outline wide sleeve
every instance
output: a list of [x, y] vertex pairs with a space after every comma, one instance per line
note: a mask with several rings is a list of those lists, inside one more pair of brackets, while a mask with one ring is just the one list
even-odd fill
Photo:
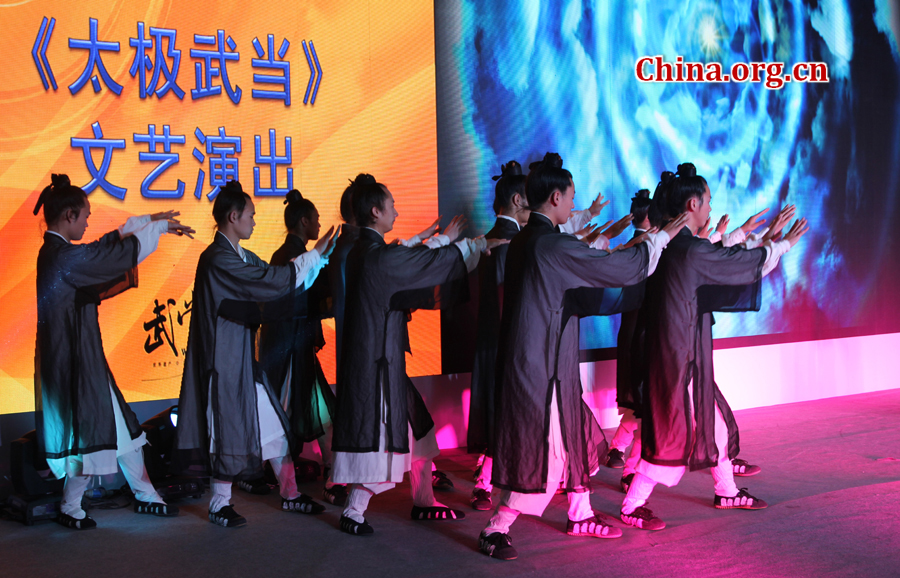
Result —
[[139, 251], [137, 261], [139, 264], [157, 249], [159, 238], [168, 232], [168, 221], [160, 220], [161, 221], [148, 222], [134, 230], [131, 234], [139, 240]]
[[483, 236], [473, 239], [465, 238], [458, 241], [455, 244], [459, 249], [462, 254], [468, 272], [472, 272], [477, 266], [480, 258], [481, 252], [485, 250], [486, 246], [486, 240]]
[[[118, 231], [112, 231], [94, 242], [77, 245], [68, 245], [60, 254], [61, 265], [64, 269], [66, 281], [75, 287], [80, 288], [110, 283], [117, 283], [126, 277], [135, 276], [134, 270], [137, 264], [139, 245], [138, 239], [134, 237], [122, 238]], [[133, 283], [136, 284], [136, 276]]]
[[310, 289], [324, 266], [328, 263], [328, 259], [322, 259], [317, 250], [311, 250], [304, 253], [294, 258], [292, 262], [295, 268], [295, 288], [303, 290]]
[[744, 285], [756, 282], [762, 277], [762, 267], [770, 251], [764, 248], [748, 250], [740, 246], [725, 247], [698, 240], [691, 245], [691, 259], [696, 266], [702, 285]]
[[568, 287], [622, 287], [637, 284], [648, 276], [649, 255], [647, 243], [641, 243], [633, 247], [610, 253], [593, 249], [569, 235], [546, 236], [548, 242], [554, 245], [541, 252], [547, 261], [547, 270], [559, 272]]
[[429, 249], [423, 246], [408, 248], [400, 246], [388, 246], [383, 250], [378, 263], [384, 285], [395, 289], [390, 301], [390, 309], [440, 309], [468, 298], [468, 284], [467, 269], [462, 251], [456, 243], [450, 246], [434, 249]]

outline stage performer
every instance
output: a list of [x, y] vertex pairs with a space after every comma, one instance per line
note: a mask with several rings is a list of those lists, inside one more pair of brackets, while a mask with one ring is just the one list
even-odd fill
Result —
[[[765, 237], [763, 247], [751, 250], [738, 247], [724, 248], [696, 236], [697, 230], [709, 220], [710, 192], [705, 179], [697, 174], [693, 164], [682, 164], [665, 193], [665, 207], [669, 216], [685, 212], [689, 221], [673, 238], [662, 258], [657, 273], [650, 280], [642, 312], [646, 317], [645, 349], [648, 365], [642, 410], [642, 458], [622, 506], [621, 517], [623, 522], [641, 529], [658, 530], [666, 526], [645, 505], [656, 482], [674, 487], [688, 467], [692, 470], [711, 468], [715, 486], [714, 506], [718, 508], [760, 509], [767, 507], [765, 502], [736, 487], [731, 459], [739, 453], [738, 431], [732, 412], [714, 381], [712, 361], [711, 311], [759, 310], [761, 278], [776, 266], [781, 256], [793, 246], [808, 229], [805, 220], [799, 219], [779, 243]], [[779, 224], [767, 234], [775, 234]]]
[[[325, 344], [321, 321], [327, 314], [328, 280], [326, 275], [320, 274], [310, 289], [296, 291], [295, 315], [293, 319], [262, 325], [260, 339], [260, 365], [279, 395], [280, 402], [290, 420], [293, 434], [298, 442], [307, 444], [317, 439], [322, 458], [325, 481], [324, 493], [326, 501], [342, 506], [346, 498], [346, 487], [331, 483], [331, 437], [336, 400], [318, 361], [317, 353]], [[295, 189], [286, 194], [284, 216], [285, 226], [288, 232], [284, 244], [274, 252], [270, 261], [270, 266], [284, 266], [307, 251], [306, 244], [319, 238], [320, 226], [319, 214], [314, 204]]]
[[[343, 339], [337, 391], [338, 405], [334, 434], [335, 482], [352, 484], [346, 507], [340, 521], [340, 530], [356, 536], [375, 532], [364, 516], [370, 497], [394, 487], [409, 470], [414, 504], [410, 515], [414, 519], [462, 519], [465, 513], [444, 506], [434, 499], [432, 483], [432, 460], [439, 454], [432, 419], [421, 397], [406, 374], [405, 357], [408, 341], [406, 327], [408, 309], [437, 308], [456, 302], [459, 292], [467, 288], [467, 271], [476, 267], [481, 251], [502, 244], [499, 240], [463, 239], [452, 245], [436, 248], [385, 243], [384, 235], [392, 230], [397, 214], [391, 192], [369, 175], [360, 178], [351, 195], [357, 224], [361, 226], [359, 239], [347, 258], [347, 289]], [[460, 220], [454, 218], [454, 223], [445, 233], [449, 241], [458, 236]]]
[[209, 521], [222, 526], [233, 527], [245, 524], [246, 520], [235, 511], [231, 502], [232, 483], [236, 480], [258, 477], [265, 460], [269, 462], [279, 482], [283, 511], [313, 514], [322, 512], [324, 507], [298, 491], [291, 456], [291, 436], [287, 418], [279, 402], [275, 386], [256, 361], [254, 351], [256, 329], [262, 323], [293, 318], [296, 289], [309, 289], [334, 246], [333, 228], [317, 241], [314, 250], [303, 253], [284, 266], [270, 266], [254, 254], [240, 246], [240, 241], [249, 239], [254, 229], [255, 206], [238, 181], [229, 181], [218, 193], [212, 208], [217, 230], [213, 243], [201, 254], [196, 272], [190, 330], [179, 404], [179, 417], [173, 461], [174, 471], [211, 476], [212, 495], [209, 508]]
[[560, 156], [550, 152], [530, 172], [526, 181], [526, 197], [532, 210], [527, 226], [511, 242], [506, 261], [503, 310], [498, 348], [495, 405], [493, 484], [503, 490], [495, 513], [480, 536], [479, 547], [486, 555], [505, 560], [516, 558], [508, 530], [520, 513], [541, 516], [562, 480], [569, 495], [568, 535], [616, 538], [622, 533], [602, 520], [590, 505], [590, 471], [599, 457], [589, 455], [597, 450], [587, 433], [592, 431], [593, 417], [583, 400], [579, 371], [578, 323], [567, 323], [568, 318], [586, 313], [573, 298], [582, 289], [626, 286], [640, 283], [652, 270], [669, 235], [665, 231], [647, 236], [647, 243], [613, 253], [589, 248], [593, 235], [581, 242], [572, 235], [559, 233], [558, 226], [568, 220], [574, 201], [574, 186], [571, 173], [563, 168]]
[[35, 215], [42, 209], [47, 228], [37, 261], [37, 294], [38, 316], [35, 362], [36, 425], [38, 444], [55, 478], [66, 478], [58, 522], [66, 527], [82, 530], [96, 527], [96, 523], [81, 507], [82, 498], [92, 476], [116, 474], [120, 467], [134, 495], [134, 512], [168, 517], [177, 515], [179, 509], [164, 502], [152, 485], [145, 468], [142, 446], [148, 442], [140, 424], [119, 390], [104, 354], [98, 319], [98, 307], [101, 302], [137, 285], [137, 265], [156, 249], [160, 235], [170, 232], [190, 237], [194, 230], [175, 220], [179, 213], [172, 211], [130, 218], [124, 225], [93, 242], [73, 245], [83, 238], [92, 209], [84, 190], [71, 185], [67, 176], [54, 174], [50, 185], [43, 189], [34, 208]]

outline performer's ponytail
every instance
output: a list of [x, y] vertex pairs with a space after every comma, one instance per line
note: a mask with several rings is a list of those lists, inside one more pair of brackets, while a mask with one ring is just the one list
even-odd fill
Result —
[[501, 166], [501, 174], [491, 178], [496, 181], [495, 192], [495, 198], [493, 204], [493, 211], [498, 215], [505, 210], [511, 209], [513, 199], [517, 193], [525, 199], [525, 186], [526, 176], [522, 174], [522, 167], [517, 161], [513, 160]]
[[75, 211], [77, 216], [87, 203], [87, 195], [81, 188], [71, 185], [69, 178], [66, 174], [51, 174], [51, 184], [45, 187], [39, 196], [33, 211], [34, 216], [43, 208], [44, 219], [48, 226], [57, 223], [60, 219], [65, 217], [69, 210]]
[[660, 176], [660, 179], [654, 192], [648, 212], [651, 226], [660, 228], [667, 219], [668, 211], [666, 201], [667, 192], [672, 182], [675, 178], [675, 174], [670, 171], [663, 171]]

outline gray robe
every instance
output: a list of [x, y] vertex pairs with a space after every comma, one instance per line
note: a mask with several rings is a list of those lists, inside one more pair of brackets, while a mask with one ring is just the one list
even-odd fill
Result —
[[[271, 267], [245, 248], [247, 262], [243, 261], [225, 236], [217, 232], [214, 242], [201, 254], [196, 271], [190, 327], [179, 405], [179, 417], [172, 464], [173, 472], [212, 477], [225, 481], [256, 477], [263, 469], [261, 454], [255, 381], [263, 385], [286, 433], [291, 431], [288, 422], [269, 380], [257, 365], [255, 357], [256, 328], [261, 323], [293, 317], [295, 266]], [[215, 453], [211, 454], [207, 418], [207, 404], [211, 404], [214, 420]]]
[[550, 403], [555, 388], [564, 444], [568, 455], [567, 490], [582, 491], [588, 490], [591, 464], [597, 460], [596, 449], [587, 432], [597, 431], [583, 401], [579, 369], [579, 344], [578, 323], [567, 323], [569, 316], [582, 314], [576, 297], [580, 288], [619, 287], [640, 283], [646, 276], [649, 262], [648, 248], [644, 245], [612, 253], [592, 249], [571, 235], [559, 233], [544, 215], [532, 213], [528, 224], [512, 241], [507, 255], [503, 310], [497, 361], [498, 380], [495, 395], [495, 440], [492, 483], [498, 487], [521, 493], [545, 492], [548, 469]]
[[133, 440], [142, 434], [140, 424], [116, 385], [104, 355], [98, 319], [98, 305], [104, 300], [137, 285], [138, 238], [131, 236], [122, 239], [118, 231], [112, 231], [94, 242], [75, 245], [50, 232], [45, 233], [37, 264], [37, 289], [38, 321], [35, 360], [35, 377], [36, 425], [39, 450], [48, 460], [117, 449], [116, 423], [109, 393], [111, 387]]
[[[717, 404], [729, 429], [728, 456], [731, 460], [739, 454], [739, 432], [731, 410], [715, 383], [712, 359], [712, 311], [746, 311], [759, 309], [762, 268], [767, 256], [765, 248], [747, 250], [739, 246], [725, 248], [693, 236], [688, 228], [684, 228], [670, 241], [650, 282], [642, 313], [646, 329], [647, 370], [642, 413], [642, 459], [655, 464], [667, 466], [687, 466], [692, 470], [713, 467], [719, 460], [715, 439], [714, 417]], [[689, 403], [688, 385], [693, 381], [693, 408]]]
[[337, 412], [334, 423], [333, 450], [345, 452], [373, 452], [379, 449], [383, 394], [387, 410], [387, 452], [409, 453], [409, 427], [418, 440], [434, 426], [421, 398], [407, 375], [405, 366], [407, 309], [438, 309], [458, 302], [467, 291], [467, 272], [461, 251], [454, 245], [433, 249], [420, 245], [411, 248], [400, 245], [387, 245], [381, 235], [371, 229], [362, 228], [357, 242], [348, 255], [346, 306], [337, 389]]

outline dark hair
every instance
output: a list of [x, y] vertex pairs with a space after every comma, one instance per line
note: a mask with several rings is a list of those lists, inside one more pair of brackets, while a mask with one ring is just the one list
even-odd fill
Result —
[[308, 199], [304, 198], [298, 190], [292, 189], [286, 196], [284, 203], [286, 205], [284, 211], [284, 219], [285, 225], [288, 231], [294, 230], [299, 225], [301, 218], [311, 219], [316, 209], [313, 203]]
[[250, 200], [250, 196], [244, 192], [240, 183], [235, 180], [229, 180], [220, 190], [215, 199], [212, 212], [216, 225], [220, 228], [225, 225], [231, 212], [235, 211], [242, 214], [247, 204]]
[[66, 215], [67, 211], [72, 210], [79, 214], [81, 209], [85, 207], [87, 200], [87, 195], [81, 188], [71, 185], [68, 176], [63, 174], [51, 174], [51, 184], [44, 188], [40, 194], [33, 211], [34, 216], [38, 214], [39, 210], [43, 207], [44, 219], [48, 226], [56, 223]]
[[349, 223], [354, 220], [352, 200], [352, 194], [354, 186], [354, 181], [350, 179], [350, 184], [345, 189], [340, 199], [340, 215], [345, 223]]
[[648, 216], [652, 227], [661, 227], [667, 216], [666, 200], [667, 192], [672, 182], [675, 178], [675, 174], [670, 171], [663, 171], [660, 176], [660, 180], [655, 189], [648, 212]]
[[651, 203], [650, 196], [650, 191], [647, 189], [640, 189], [632, 200], [630, 212], [633, 216], [633, 223], [637, 224], [642, 222], [647, 218]]
[[504, 210], [510, 208], [515, 195], [518, 194], [525, 198], [525, 186], [526, 176], [522, 174], [522, 167], [517, 161], [511, 160], [506, 164], [501, 166], [501, 175], [493, 176], [492, 179], [496, 181], [495, 192], [495, 198], [493, 204], [493, 209], [495, 214], [499, 214]]
[[571, 185], [572, 175], [568, 170], [562, 168], [563, 161], [557, 153], [547, 152], [542, 161], [529, 164], [530, 171], [526, 180], [526, 195], [530, 208], [534, 210], [545, 204], [555, 190], [564, 191]]
[[676, 178], [672, 180], [671, 185], [666, 193], [666, 206], [669, 218], [674, 218], [685, 211], [687, 205], [690, 199], [695, 197], [702, 200], [703, 195], [708, 185], [704, 177], [697, 175], [695, 166], [690, 163], [684, 163], [679, 165], [676, 173]]
[[374, 207], [384, 211], [385, 206], [385, 202], [388, 197], [387, 190], [382, 184], [378, 183], [372, 175], [368, 174], [360, 174], [353, 182], [351, 186], [353, 190], [351, 194], [353, 211], [356, 221], [357, 226], [364, 227], [370, 225], [373, 221], [371, 212]]

